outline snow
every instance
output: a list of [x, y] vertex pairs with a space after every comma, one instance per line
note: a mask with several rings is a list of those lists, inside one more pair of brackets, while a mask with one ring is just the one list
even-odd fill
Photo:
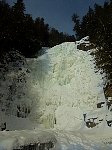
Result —
[[89, 36], [87, 36], [83, 38], [79, 41], [76, 41], [77, 46], [78, 45], [83, 43], [84, 44], [88, 44], [86, 45], [90, 44], [89, 40]]
[[[95, 150], [105, 149], [109, 150], [112, 149], [112, 136], [110, 131], [111, 129], [111, 125], [107, 123], [111, 123], [112, 118], [112, 114], [111, 109], [108, 109], [106, 100], [103, 92], [104, 76], [101, 72], [95, 69], [95, 62], [94, 58], [91, 54], [91, 50], [87, 51], [78, 50], [77, 45], [81, 43], [89, 44], [88, 36], [79, 41], [73, 42], [66, 42], [49, 49], [45, 47], [45, 53], [38, 58], [30, 58], [25, 61], [23, 58], [24, 65], [19, 63], [19, 65], [22, 69], [18, 70], [17, 62], [10, 64], [11, 71], [6, 71], [5, 82], [1, 80], [1, 93], [4, 95], [1, 100], [3, 103], [0, 113], [1, 114], [0, 123], [1, 125], [6, 122], [6, 131], [0, 131], [0, 150], [11, 150], [15, 148], [19, 148], [20, 146], [37, 143], [45, 143], [51, 141], [55, 144], [52, 150], [82, 150], [80, 149]], [[13, 94], [14, 92], [14, 87], [16, 87], [16, 91], [13, 95], [13, 100], [8, 111], [6, 108], [7, 101], [6, 100], [12, 96], [10, 91], [9, 86], [13, 86]], [[26, 82], [17, 82], [18, 77], [22, 74], [25, 73], [22, 77]], [[89, 121], [93, 123], [93, 127], [87, 127], [87, 122]], [[101, 103], [101, 109], [96, 106]], [[20, 117], [17, 117], [17, 113], [19, 113]], [[108, 97], [108, 101], [112, 100]], [[30, 108], [30, 113], [27, 112]]]
[[100, 150], [105, 149], [110, 150], [111, 148], [111, 137], [108, 131], [108, 136], [107, 136], [103, 134], [102, 133], [103, 137], [100, 136], [100, 133], [92, 134], [92, 135], [88, 133], [82, 133], [74, 131], [70, 132], [61, 131], [55, 130], [44, 130], [39, 129], [35, 130], [30, 130], [14, 131], [10, 131], [8, 132], [4, 131], [0, 133], [0, 150], [10, 150], [18, 148], [21, 146], [30, 144], [31, 142], [32, 144], [39, 143], [47, 143], [52, 142], [54, 146], [53, 146], [52, 150], [75, 150], [73, 149], [80, 150], [82, 149], [87, 150]]
[[15, 130], [22, 130], [29, 129], [33, 129], [36, 127], [34, 126], [38, 126], [37, 125], [33, 123], [28, 119], [30, 118], [19, 118], [15, 116], [11, 115], [7, 115], [3, 112], [0, 112], [0, 121], [1, 125], [0, 123], [1, 126], [0, 127], [3, 125], [1, 124], [6, 122], [6, 130], [12, 131]]
[[60, 150], [60, 145], [58, 143], [57, 139], [56, 139], [54, 134], [53, 134], [48, 131], [34, 130], [36, 131], [28, 130], [23, 130], [21, 131], [11, 131], [7, 133], [6, 132], [6, 131], [0, 133], [0, 150], [10, 150], [20, 148], [22, 146], [30, 144], [41, 143], [46, 143], [51, 142], [56, 146], [51, 150], [55, 150], [59, 149]]

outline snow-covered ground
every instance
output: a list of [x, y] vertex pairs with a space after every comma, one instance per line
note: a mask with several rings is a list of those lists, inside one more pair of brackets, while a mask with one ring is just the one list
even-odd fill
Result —
[[82, 133], [79, 131], [74, 131], [70, 132], [59, 130], [53, 129], [55, 130], [49, 129], [51, 130], [37, 128], [39, 129], [31, 130], [12, 131], [2, 131], [0, 134], [0, 150], [11, 150], [20, 148], [22, 146], [32, 144], [32, 145], [36, 143], [39, 145], [42, 144], [52, 142], [53, 146], [49, 149], [56, 150], [111, 150], [112, 148], [112, 137], [110, 131], [109, 131], [105, 134], [101, 132], [95, 133], [97, 132], [95, 132], [91, 134], [86, 131], [86, 133]]
[[[7, 74], [6, 80], [7, 86], [15, 85], [18, 87], [16, 91], [17, 95], [15, 94], [13, 98], [14, 103], [12, 105], [13, 109], [6, 111], [7, 115], [1, 112], [1, 116], [0, 120], [2, 124], [6, 123], [6, 129], [11, 131], [1, 131], [0, 136], [0, 150], [6, 149], [11, 150], [18, 147], [22, 145], [26, 145], [32, 143], [43, 143], [47, 142], [52, 141], [54, 145], [53, 150], [79, 150], [83, 149], [92, 150], [112, 149], [112, 138], [111, 131], [112, 115], [111, 109], [107, 107], [107, 102], [104, 95], [103, 88], [104, 80], [102, 79], [103, 77], [100, 72], [95, 69], [95, 62], [93, 56], [90, 55], [91, 51], [86, 51], [78, 50], [76, 46], [82, 43], [89, 44], [87, 36], [80, 41], [75, 42], [69, 42], [63, 43], [52, 48], [46, 50], [46, 53], [38, 58], [27, 59], [26, 62], [27, 65], [24, 67], [21, 66], [22, 70], [16, 72], [17, 75], [25, 70], [25, 74], [29, 68], [28, 78], [26, 74], [25, 77], [26, 81], [23, 85], [23, 83], [12, 84], [12, 79], [14, 75]], [[4, 84], [2, 91], [6, 94], [2, 99], [7, 97], [9, 90]], [[15, 114], [17, 113], [12, 113], [13, 110], [18, 113], [23, 118], [18, 118]], [[30, 112], [25, 117], [23, 112], [27, 113], [30, 108]], [[23, 93], [22, 97], [19, 97], [21, 92]], [[4, 91], [5, 87], [8, 92]], [[21, 107], [25, 105], [25, 109]], [[13, 130], [20, 130], [18, 131], [12, 131]], [[11, 80], [9, 83], [9, 78]]]

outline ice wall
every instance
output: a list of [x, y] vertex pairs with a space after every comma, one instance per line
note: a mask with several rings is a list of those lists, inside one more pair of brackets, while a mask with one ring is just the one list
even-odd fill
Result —
[[95, 65], [94, 58], [90, 54], [90, 52], [86, 51], [82, 51], [77, 49], [77, 44], [73, 42], [67, 42], [60, 45], [58, 45], [52, 48], [47, 50], [45, 54], [41, 56], [37, 59], [28, 59], [27, 62], [31, 70], [32, 74], [33, 84], [33, 88], [31, 89], [35, 95], [38, 94], [37, 106], [36, 104], [30, 116], [31, 120], [36, 120], [39, 124], [43, 124], [47, 128], [55, 128], [72, 130], [80, 128], [84, 119], [83, 113], [97, 109], [97, 102], [105, 102], [103, 90], [103, 85], [102, 87], [103, 81], [100, 72], [95, 73]]

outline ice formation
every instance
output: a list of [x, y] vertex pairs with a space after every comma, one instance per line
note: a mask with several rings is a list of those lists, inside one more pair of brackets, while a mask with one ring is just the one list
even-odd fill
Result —
[[[50, 49], [44, 48], [44, 55], [42, 55], [38, 58], [24, 60], [23, 58], [21, 62], [17, 60], [9, 65], [6, 63], [5, 69], [6, 67], [5, 74], [3, 69], [0, 74], [1, 79], [0, 86], [0, 93], [2, 105], [0, 107], [0, 128], [5, 128], [1, 126], [6, 124], [6, 129], [5, 131], [0, 132], [0, 150], [9, 150], [18, 149], [22, 146], [26, 146], [23, 148], [28, 148], [29, 145], [37, 144], [37, 148], [44, 146], [44, 147], [49, 146], [49, 142], [52, 144], [50, 149], [55, 150], [81, 150], [79, 149], [92, 150], [106, 149], [108, 150], [112, 149], [112, 137], [110, 132], [112, 123], [112, 98], [105, 99], [103, 88], [103, 80], [99, 70], [98, 72], [95, 68], [95, 64], [94, 57], [90, 54], [92, 50], [86, 51], [79, 50], [77, 46], [81, 43], [89, 44], [88, 37], [84, 37], [81, 41], [73, 42], [69, 42], [58, 45]], [[18, 82], [18, 79], [24, 81], [26, 82]], [[6, 130], [16, 130], [8, 132]], [[10, 104], [10, 108], [6, 107]], [[8, 72], [8, 66], [10, 66], [9, 70]], [[11, 92], [10, 86], [13, 90]], [[17, 117], [19, 114], [19, 118]], [[23, 131], [16, 131], [21, 130]]]
[[[77, 49], [77, 43], [81, 43], [85, 41], [87, 44], [87, 37], [78, 42], [74, 43], [75, 42], [69, 42], [63, 43], [52, 48], [47, 50], [45, 54], [41, 56], [37, 59], [29, 59], [28, 64], [30, 67], [32, 73], [32, 77], [34, 85], [32, 90], [38, 93], [39, 100], [37, 100], [37, 104], [33, 110], [30, 118], [36, 120], [39, 124], [43, 124], [45, 128], [55, 128], [68, 130], [72, 130], [81, 128], [84, 118], [83, 114], [97, 110], [97, 103], [105, 102], [105, 99], [103, 89], [103, 81], [100, 72], [96, 73], [95, 68], [95, 62], [93, 56], [90, 55], [90, 51], [83, 51]], [[103, 110], [107, 109], [104, 106]], [[104, 112], [106, 111], [100, 110]]]

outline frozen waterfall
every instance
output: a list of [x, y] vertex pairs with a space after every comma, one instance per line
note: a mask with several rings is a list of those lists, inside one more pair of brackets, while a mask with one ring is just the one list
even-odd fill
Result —
[[103, 93], [104, 76], [99, 71], [95, 69], [95, 62], [94, 58], [90, 53], [96, 49], [87, 51], [83, 51], [78, 49], [80, 43], [89, 46], [88, 36], [80, 41], [76, 41], [76, 43], [69, 42], [58, 45], [52, 48], [46, 50], [44, 54], [38, 58], [30, 58], [26, 60], [19, 55], [15, 54], [17, 58], [14, 62], [11, 62], [5, 66], [6, 70], [5, 75], [3, 69], [0, 73], [1, 80], [0, 85], [0, 96], [1, 100], [0, 113], [0, 122], [1, 130], [6, 130], [0, 133], [0, 149], [3, 150], [5, 149], [9, 150], [26, 148], [30, 148], [34, 149], [38, 148], [58, 150], [69, 150], [80, 149], [93, 150], [106, 149], [108, 150], [112, 149], [112, 138], [111, 134], [112, 122], [112, 98], [105, 99], [104, 92]]
[[[32, 74], [33, 85], [31, 89], [35, 95], [35, 100], [37, 94], [38, 98], [36, 101], [36, 104], [31, 113], [30, 118], [33, 120], [37, 121], [37, 123], [42, 125], [46, 128], [54, 128], [70, 130], [81, 128], [84, 122], [84, 114], [91, 114], [91, 112], [96, 111], [96, 115], [100, 114], [99, 111], [104, 114], [105, 114], [106, 107], [97, 111], [97, 103], [104, 102], [105, 104], [105, 99], [103, 89], [103, 81], [100, 72], [95, 73], [95, 62], [93, 56], [90, 55], [90, 51], [84, 51], [77, 49], [77, 45], [81, 42], [73, 43], [75, 42], [68, 42], [61, 44], [47, 50], [45, 54], [41, 56], [37, 59], [28, 59], [27, 62], [31, 70]], [[84, 42], [85, 39], [80, 41]]]

